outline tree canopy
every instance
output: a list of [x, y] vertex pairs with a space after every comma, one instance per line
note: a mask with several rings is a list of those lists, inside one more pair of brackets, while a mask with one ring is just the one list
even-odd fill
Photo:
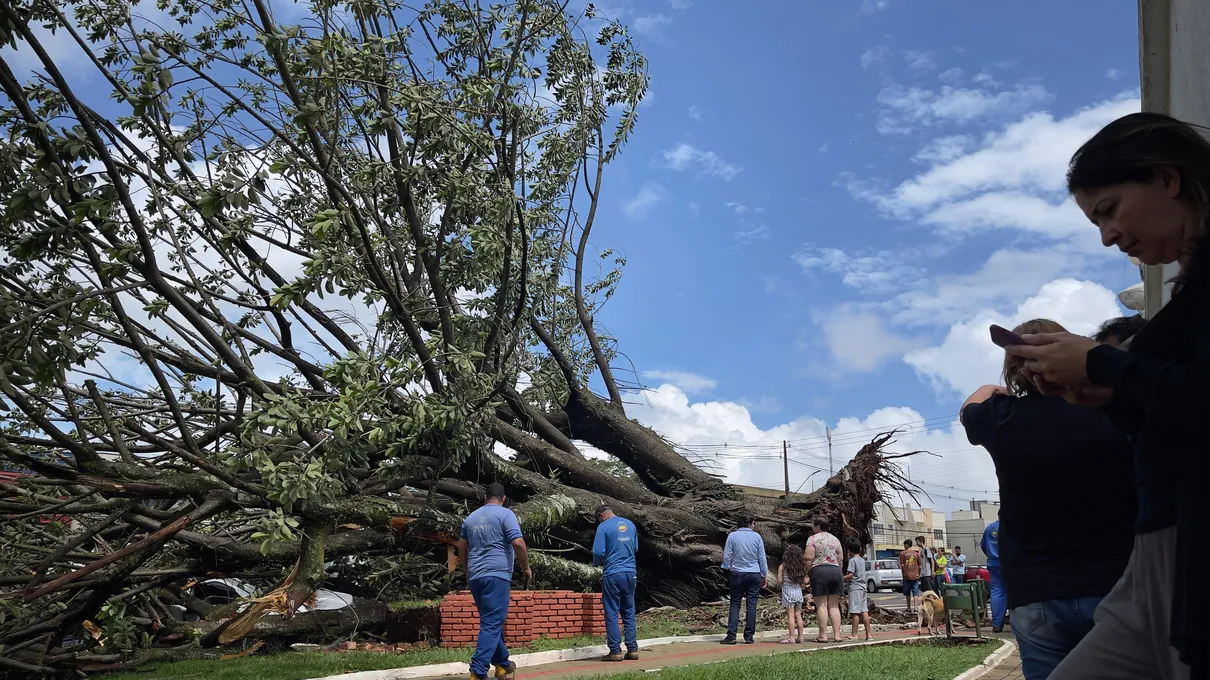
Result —
[[[586, 565], [593, 507], [606, 500], [644, 530], [644, 569], [669, 573], [646, 587], [647, 601], [694, 604], [711, 591], [727, 516], [754, 503], [684, 457], [658, 434], [627, 418], [615, 370], [616, 342], [593, 319], [618, 285], [623, 258], [592, 248], [607, 167], [633, 134], [648, 81], [646, 61], [621, 24], [555, 0], [516, 0], [484, 6], [464, 0], [431, 0], [421, 7], [389, 0], [313, 1], [304, 6], [258, 0], [68, 0], [0, 0], [0, 39], [36, 61], [32, 72], [0, 54], [0, 85], [8, 101], [0, 112], [0, 454], [31, 475], [0, 489], [3, 544], [18, 558], [0, 562], [0, 664], [34, 673], [113, 665], [183, 629], [168, 620], [165, 603], [179, 603], [211, 622], [186, 631], [201, 645], [238, 641], [272, 610], [291, 618], [337, 570], [361, 598], [398, 590], [448, 587], [443, 551], [489, 480], [505, 483], [535, 554], [539, 579], [588, 587], [596, 572]], [[238, 575], [264, 587], [254, 606], [218, 615], [188, 594], [188, 584], [206, 574]], [[802, 531], [813, 502], [798, 508], [764, 506], [773, 550]], [[599, 464], [580, 451], [584, 441], [614, 456], [626, 470]], [[863, 495], [896, 473], [875, 462]], [[89, 641], [81, 650], [62, 647], [75, 634]]]

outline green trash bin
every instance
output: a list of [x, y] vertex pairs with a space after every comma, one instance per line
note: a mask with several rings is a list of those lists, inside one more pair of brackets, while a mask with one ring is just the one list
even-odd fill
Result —
[[986, 601], [983, 597], [983, 590], [979, 583], [947, 584], [942, 584], [942, 596], [946, 609], [946, 628], [947, 638], [953, 638], [951, 613], [955, 611], [970, 611], [975, 622], [976, 638], [982, 638], [981, 628], [984, 609]]

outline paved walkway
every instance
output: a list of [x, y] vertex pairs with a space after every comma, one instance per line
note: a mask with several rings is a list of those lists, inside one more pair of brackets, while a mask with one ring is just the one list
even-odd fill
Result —
[[[674, 666], [696, 665], [730, 660], [742, 657], [769, 655], [807, 649], [817, 649], [837, 647], [837, 643], [821, 644], [811, 642], [798, 645], [782, 645], [775, 641], [759, 641], [752, 645], [723, 646], [715, 642], [693, 643], [680, 643], [656, 646], [642, 651], [640, 660], [617, 663], [610, 663], [593, 660], [562, 662], [518, 669], [517, 680], [567, 678], [641, 671], [649, 671]], [[916, 638], [914, 630], [874, 632], [874, 640], [907, 639]], [[433, 676], [432, 680], [447, 678], [455, 676]], [[961, 635], [973, 637], [973, 632]], [[1021, 676], [1006, 676], [1006, 678], [1018, 678]]]
[[1018, 653], [1015, 649], [1013, 654], [1007, 658], [991, 672], [981, 680], [1024, 680], [1024, 676], [1021, 669], [1021, 660]]

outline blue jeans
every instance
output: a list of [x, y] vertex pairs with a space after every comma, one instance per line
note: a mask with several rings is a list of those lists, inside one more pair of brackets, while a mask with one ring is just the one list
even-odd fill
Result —
[[511, 598], [511, 584], [508, 580], [492, 577], [470, 580], [469, 587], [479, 614], [480, 628], [470, 666], [471, 672], [481, 677], [486, 677], [492, 663], [500, 667], [508, 663], [509, 653], [504, 641], [504, 626]]
[[1012, 610], [1013, 632], [1019, 644], [1023, 672], [1027, 680], [1046, 680], [1058, 665], [1094, 627], [1093, 615], [1103, 597], [1085, 597], [1083, 598], [1051, 600], [1018, 607]]
[[636, 625], [635, 590], [636, 586], [636, 574], [632, 572], [610, 574], [603, 577], [602, 602], [604, 611], [608, 645], [611, 654], [621, 653], [621, 632], [619, 628], [619, 615], [624, 626], [626, 647], [628, 652], [638, 652]]
[[733, 573], [730, 579], [730, 607], [727, 632], [727, 638], [735, 639], [737, 633], [741, 603], [746, 600], [746, 617], [744, 633], [744, 640], [753, 639], [756, 631], [757, 623], [757, 607], [763, 575], [758, 573]]
[[954, 584], [960, 584], [964, 583], [964, 573], [959, 573], [956, 571], [952, 576], [952, 580]]
[[990, 599], [993, 628], [999, 628], [1003, 626], [1007, 609], [1007, 595], [1003, 582], [999, 565], [987, 565], [990, 577]]

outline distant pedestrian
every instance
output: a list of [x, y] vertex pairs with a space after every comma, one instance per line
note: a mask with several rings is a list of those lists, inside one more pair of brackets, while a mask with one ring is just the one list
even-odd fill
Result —
[[904, 549], [900, 552], [898, 559], [903, 585], [903, 593], [905, 597], [907, 614], [913, 613], [918, 605], [921, 594], [920, 580], [922, 568], [922, 564], [920, 551], [914, 547], [912, 540], [904, 540]]
[[782, 644], [802, 643], [805, 632], [805, 626], [803, 618], [804, 600], [803, 586], [807, 583], [807, 567], [802, 549], [792, 543], [786, 545], [781, 564], [778, 569], [777, 579], [781, 592], [781, 604], [786, 610], [788, 621], [788, 637], [780, 642]]
[[[602, 660], [614, 662], [639, 659], [636, 626], [635, 592], [637, 579], [637, 570], [635, 557], [638, 547], [637, 529], [631, 521], [615, 515], [609, 506], [602, 504], [595, 510], [599, 522], [593, 548], [594, 566], [603, 566], [602, 605], [604, 610], [609, 652]], [[623, 624], [627, 652], [623, 655], [621, 648], [621, 632], [619, 628], [619, 615]]]
[[841, 635], [840, 599], [843, 593], [843, 572], [841, 565], [843, 558], [841, 543], [830, 531], [830, 523], [825, 518], [819, 517], [813, 520], [813, 534], [808, 538], [804, 552], [806, 561], [811, 565], [809, 575], [819, 623], [819, 632], [816, 641], [821, 643], [828, 642], [826, 635], [827, 621], [831, 622], [834, 641], [840, 641]]
[[934, 554], [935, 569], [934, 574], [934, 578], [938, 593], [940, 594], [942, 584], [949, 582], [948, 559], [944, 547], [938, 547]]
[[738, 528], [729, 534], [725, 544], [722, 564], [722, 568], [730, 571], [730, 606], [727, 633], [720, 643], [730, 645], [736, 644], [741, 603], [746, 606], [746, 618], [744, 632], [744, 643], [753, 645], [757, 624], [757, 606], [761, 589], [766, 585], [768, 569], [764, 542], [762, 537], [752, 529], [752, 517], [740, 516]]
[[470, 666], [470, 680], [485, 680], [491, 665], [498, 667], [495, 676], [498, 680], [513, 680], [517, 666], [509, 659], [509, 652], [504, 640], [504, 626], [510, 602], [514, 560], [518, 561], [527, 583], [532, 582], [532, 572], [529, 565], [527, 547], [516, 515], [504, 506], [506, 500], [504, 487], [498, 481], [488, 485], [485, 504], [470, 514], [462, 523], [458, 548], [459, 560], [467, 572], [468, 586], [479, 614], [480, 628]]
[[864, 623], [866, 641], [872, 640], [872, 631], [868, 607], [866, 578], [867, 564], [861, 553], [861, 545], [855, 538], [849, 538], [846, 545], [849, 557], [846, 570], [845, 581], [849, 583], [849, 612], [852, 624], [852, 635], [846, 638], [851, 640], [856, 639], [858, 632], [858, 623]]
[[1002, 632], [1007, 608], [1008, 597], [1003, 583], [999, 552], [999, 531], [1000, 523], [997, 519], [986, 527], [981, 541], [980, 548], [987, 557], [987, 567], [990, 578], [990, 595], [992, 615], [993, 632]]
[[960, 546], [955, 546], [950, 562], [952, 566], [952, 579], [955, 584], [962, 584], [965, 580], [966, 558]]

